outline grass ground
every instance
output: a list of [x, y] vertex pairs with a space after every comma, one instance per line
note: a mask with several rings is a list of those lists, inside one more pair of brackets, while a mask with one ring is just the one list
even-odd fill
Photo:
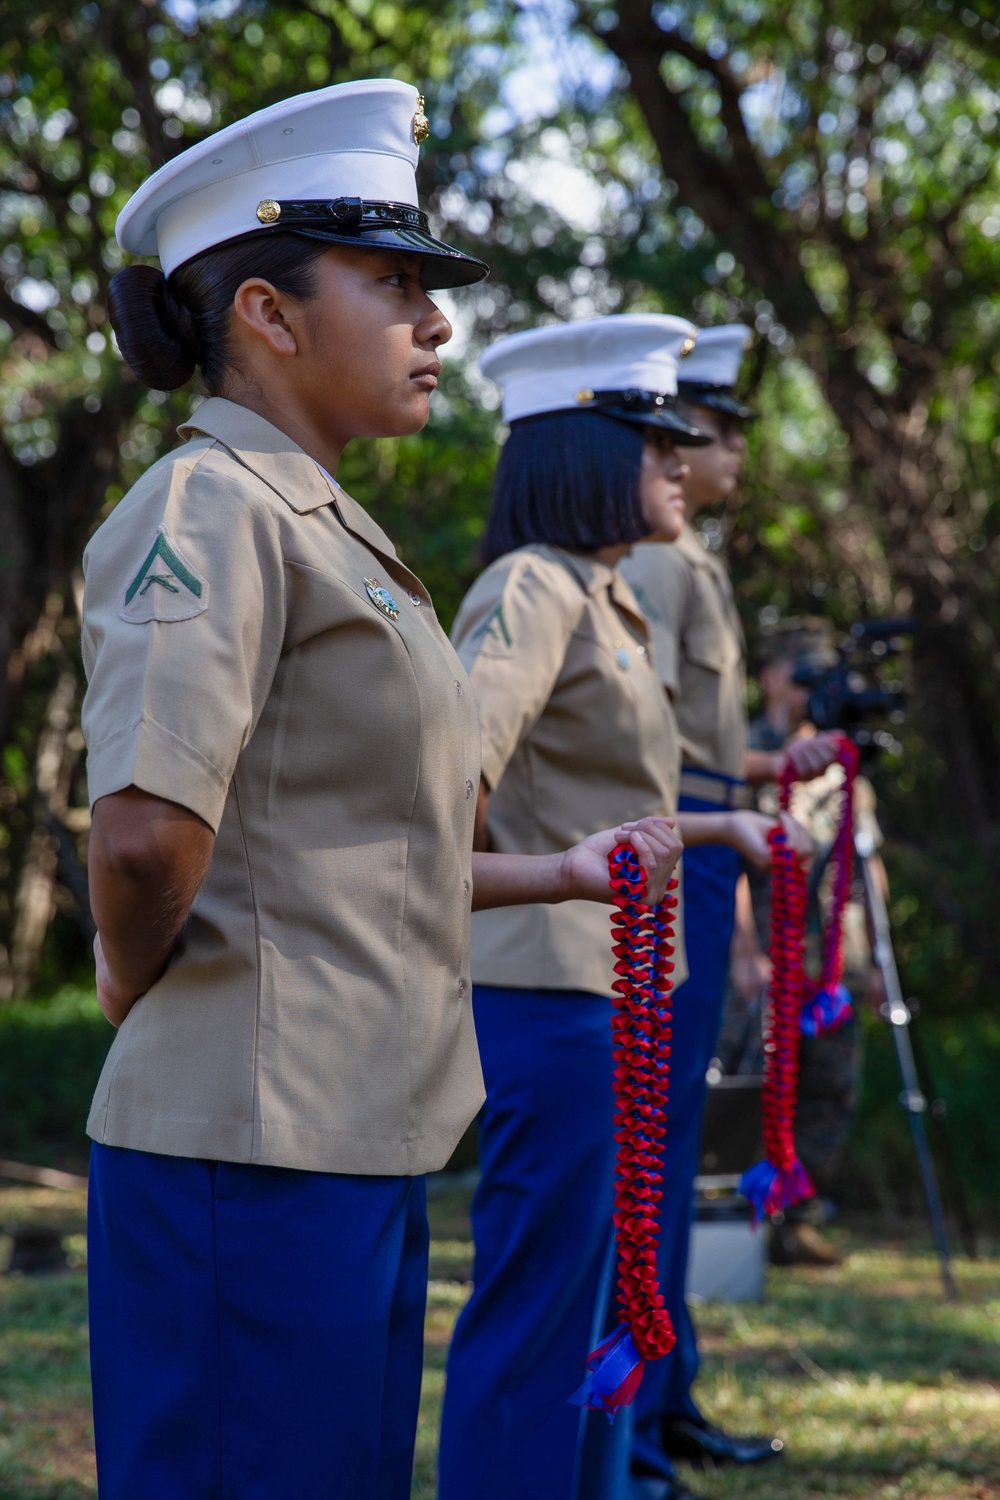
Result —
[[[766, 1304], [704, 1308], [699, 1317], [705, 1359], [699, 1394], [707, 1411], [726, 1426], [782, 1433], [788, 1457], [755, 1473], [694, 1476], [691, 1487], [721, 1500], [749, 1497], [814, 1500], [831, 1495], [851, 1500], [1000, 1500], [1000, 1256], [959, 1263], [960, 1302], [949, 1306], [940, 1300], [935, 1261], [923, 1246], [857, 1224], [835, 1232], [848, 1257], [840, 1270], [771, 1272]], [[28, 1220], [58, 1225], [66, 1238], [73, 1270], [54, 1278], [0, 1277], [0, 1500], [93, 1500], [96, 1495], [88, 1401], [82, 1194], [0, 1186], [0, 1229]], [[447, 1192], [431, 1199], [432, 1250], [423, 1399], [413, 1496], [428, 1500], [433, 1495], [435, 1441], [449, 1334], [468, 1290], [471, 1262], [466, 1195]], [[0, 1241], [0, 1264], [6, 1264], [6, 1246]]]

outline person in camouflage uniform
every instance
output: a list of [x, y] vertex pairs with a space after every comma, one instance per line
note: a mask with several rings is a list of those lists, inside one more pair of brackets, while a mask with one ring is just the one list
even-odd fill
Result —
[[[820, 1196], [833, 1195], [858, 1097], [864, 1033], [854, 1018], [838, 1030], [802, 1040], [796, 1137], [799, 1154]], [[737, 894], [737, 920], [731, 954], [730, 980], [718, 1057], [728, 1072], [757, 1073], [763, 1069], [762, 1027], [770, 967], [769, 959], [771, 887], [768, 875], [750, 870]], [[794, 735], [813, 732], [806, 718], [806, 691], [793, 680], [800, 667], [823, 668], [836, 660], [829, 628], [820, 620], [785, 620], [767, 636], [760, 671], [764, 711], [749, 724], [750, 748], [777, 751]], [[829, 860], [840, 812], [843, 771], [838, 763], [821, 776], [793, 787], [792, 812], [814, 838], [816, 852], [810, 877], [806, 963], [809, 974], [819, 977], [823, 928], [831, 903]], [[881, 978], [873, 960], [860, 881], [856, 881], [844, 918], [844, 982], [857, 1005], [882, 1002]], [[815, 1229], [816, 1200], [774, 1226], [771, 1248], [775, 1263], [836, 1263], [837, 1254]], [[882, 844], [873, 789], [866, 777], [855, 782], [854, 825], [868, 826], [876, 849]], [[756, 805], [764, 813], [778, 810], [778, 788], [772, 783], [757, 790]], [[884, 867], [876, 853], [876, 874], [885, 884]]]

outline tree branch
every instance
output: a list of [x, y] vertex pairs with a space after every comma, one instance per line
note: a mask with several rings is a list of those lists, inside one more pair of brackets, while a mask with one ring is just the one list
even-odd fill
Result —
[[0, 315], [10, 326], [16, 335], [29, 334], [41, 340], [49, 350], [56, 347], [53, 333], [42, 315], [23, 305], [15, 299], [7, 286], [0, 282]]

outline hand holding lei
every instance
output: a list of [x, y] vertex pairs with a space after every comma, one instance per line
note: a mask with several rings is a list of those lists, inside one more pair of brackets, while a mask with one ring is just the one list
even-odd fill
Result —
[[[843, 1024], [850, 1012], [850, 998], [841, 981], [843, 970], [842, 936], [844, 911], [850, 894], [853, 851], [853, 791], [858, 762], [857, 748], [845, 737], [840, 737], [838, 760], [844, 768], [843, 802], [832, 858], [834, 877], [833, 907], [824, 940], [822, 980], [809, 996], [804, 964], [808, 885], [805, 871], [779, 824], [768, 834], [772, 852], [771, 980], [764, 1046], [763, 1125], [765, 1158], [743, 1173], [739, 1190], [752, 1203], [755, 1217], [779, 1213], [815, 1192], [796, 1151], [794, 1135], [798, 1086], [800, 1037]], [[780, 783], [781, 811], [787, 811], [796, 771], [787, 764]]]
[[619, 844], [608, 857], [613, 897], [612, 930], [614, 957], [613, 1012], [616, 1166], [614, 1227], [616, 1232], [620, 1326], [588, 1355], [586, 1380], [571, 1399], [575, 1404], [603, 1411], [610, 1417], [633, 1400], [642, 1379], [645, 1362], [666, 1355], [676, 1343], [672, 1323], [659, 1288], [657, 1260], [662, 1142], [666, 1134], [666, 1112], [670, 1065], [673, 913], [677, 907], [676, 879], [671, 880], [665, 900], [654, 908], [643, 904], [647, 883], [635, 852], [628, 844]]
[[[851, 1016], [851, 997], [842, 981], [844, 967], [843, 934], [844, 916], [851, 892], [854, 846], [853, 803], [859, 756], [857, 746], [845, 736], [839, 736], [837, 760], [843, 769], [842, 799], [837, 830], [829, 861], [832, 873], [832, 904], [824, 935], [821, 980], [810, 994], [807, 981], [801, 1016], [802, 1035], [810, 1037], [842, 1027]], [[782, 779], [782, 806], [786, 809], [790, 799], [791, 779], [787, 783]]]

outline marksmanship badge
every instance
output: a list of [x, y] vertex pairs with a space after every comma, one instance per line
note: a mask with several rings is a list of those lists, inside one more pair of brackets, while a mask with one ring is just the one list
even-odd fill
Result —
[[378, 609], [391, 619], [397, 619], [399, 615], [398, 605], [390, 592], [375, 579], [367, 577], [364, 581], [368, 596]]

